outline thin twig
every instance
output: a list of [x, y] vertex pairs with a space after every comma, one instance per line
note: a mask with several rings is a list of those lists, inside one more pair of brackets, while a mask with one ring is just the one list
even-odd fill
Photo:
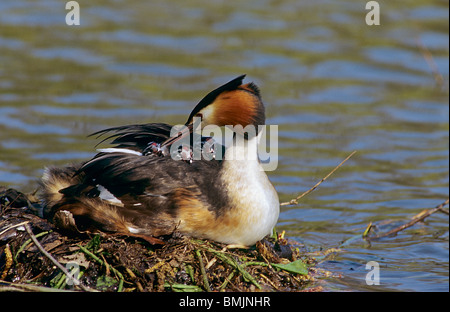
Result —
[[286, 202], [280, 203], [281, 206], [288, 205], [294, 205], [298, 204], [298, 200], [307, 195], [313, 191], [322, 183], [329, 177], [339, 168], [349, 159], [357, 152], [355, 151], [353, 151], [350, 155], [346, 157], [343, 161], [330, 172], [321, 180], [315, 185], [312, 188], [296, 197], [295, 199], [291, 199], [290, 201]]
[[404, 224], [397, 227], [392, 230], [373, 237], [368, 236], [364, 237], [365, 239], [372, 240], [378, 239], [384, 237], [390, 236], [396, 234], [401, 231], [412, 226], [417, 223], [423, 220], [427, 217], [438, 211], [446, 211], [442, 208], [445, 206], [449, 203], [449, 199], [446, 200], [446, 201], [434, 208], [424, 210], [415, 216], [414, 216], [412, 220]]
[[0, 286], [0, 293], [3, 292], [70, 292], [70, 290], [63, 290], [55, 288], [40, 286], [29, 284], [23, 284], [4, 281], [2, 279], [1, 284], [7, 286]]
[[425, 46], [420, 38], [417, 38], [417, 44], [421, 53], [431, 70], [436, 83], [438, 87], [442, 89], [444, 85], [444, 81], [443, 77], [439, 71], [438, 66], [437, 66], [431, 53], [426, 46]]
[[79, 285], [83, 290], [87, 291], [91, 291], [90, 289], [81, 284], [79, 280], [70, 273], [68, 272], [66, 268], [62, 265], [48, 252], [47, 252], [39, 242], [36, 237], [33, 233], [29, 226], [28, 222], [24, 226], [27, 232], [39, 250], [49, 259], [65, 274], [67, 278], [72, 280], [75, 285]]
[[22, 226], [30, 222], [31, 221], [26, 221], [10, 226], [2, 231], [1, 233], [0, 231], [0, 236], [8, 231], [13, 228]]
[[217, 260], [217, 258], [215, 257], [213, 258], [209, 261], [205, 267], [206, 271], [207, 270], [213, 265], [214, 265], [214, 264]]
[[[16, 253], [14, 257], [14, 260], [18, 260], [17, 259], [20, 253], [26, 249], [29, 244], [31, 244], [32, 240], [33, 239], [28, 239], [22, 244]], [[44, 231], [46, 232], [42, 232], [34, 236], [37, 238], [46, 235], [52, 231]]]
[[260, 272], [260, 276], [264, 278], [275, 290], [279, 291], [279, 289], [268, 277], [261, 273]]

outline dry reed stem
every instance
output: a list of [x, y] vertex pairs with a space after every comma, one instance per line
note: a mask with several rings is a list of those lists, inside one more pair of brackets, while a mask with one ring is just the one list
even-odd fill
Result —
[[307, 195], [313, 191], [322, 183], [328, 178], [338, 169], [348, 160], [358, 151], [354, 151], [348, 156], [337, 166], [323, 178], [311, 188], [307, 191], [301, 194], [295, 198], [287, 202], [280, 203], [281, 206], [288, 205], [294, 205], [298, 204], [298, 200]]
[[365, 239], [370, 240], [374, 240], [389, 236], [396, 234], [401, 231], [412, 226], [417, 223], [423, 220], [427, 217], [433, 214], [438, 211], [440, 211], [448, 214], [448, 211], [447, 211], [442, 208], [444, 207], [449, 203], [449, 199], [446, 200], [446, 201], [439, 205], [434, 208], [426, 209], [422, 211], [413, 217], [412, 220], [395, 228], [390, 231], [372, 237], [368, 236], [363, 236]]
[[86, 287], [80, 283], [80, 282], [77, 278], [67, 271], [67, 269], [58, 262], [50, 253], [45, 250], [39, 242], [36, 237], [33, 233], [28, 223], [27, 222], [24, 226], [27, 232], [34, 243], [41, 252], [50, 260], [65, 274], [67, 278], [72, 280], [75, 285], [79, 285], [84, 291], [92, 291], [90, 288]]
[[417, 38], [417, 45], [421, 53], [431, 70], [436, 83], [439, 88], [442, 89], [444, 85], [444, 79], [440, 72], [439, 71], [437, 64], [435, 62], [433, 57], [431, 53], [428, 49], [423, 43], [420, 38]]

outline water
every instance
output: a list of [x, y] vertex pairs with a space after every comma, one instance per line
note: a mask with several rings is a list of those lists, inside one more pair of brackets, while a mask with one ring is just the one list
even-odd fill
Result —
[[[449, 21], [448, 1], [381, 1], [381, 26], [365, 25], [365, 1], [324, 0], [311, 2], [287, 0], [245, 1], [238, 5], [223, 1], [110, 1], [79, 1], [81, 9], [81, 26], [65, 25], [65, 1], [37, 1], [0, 2], [0, 183], [26, 191], [33, 191], [45, 165], [62, 165], [87, 159], [94, 154], [95, 139], [85, 137], [92, 132], [111, 126], [159, 121], [176, 124], [183, 122], [193, 106], [211, 89], [243, 73], [260, 86], [267, 109], [267, 123], [279, 125], [280, 160], [277, 170], [268, 173], [283, 202], [310, 188], [354, 150], [356, 154], [315, 191], [302, 199], [298, 206], [283, 206], [278, 228], [313, 252], [341, 246], [341, 252], [329, 256], [320, 266], [342, 277], [323, 278], [318, 283], [329, 291], [449, 291], [449, 248], [448, 215], [437, 213], [394, 237], [368, 243], [352, 237], [363, 232], [369, 222], [380, 223], [390, 219], [397, 225], [407, 221], [423, 209], [436, 206], [448, 198], [449, 174]], [[377, 261], [380, 266], [380, 286], [365, 285], [367, 261]]]

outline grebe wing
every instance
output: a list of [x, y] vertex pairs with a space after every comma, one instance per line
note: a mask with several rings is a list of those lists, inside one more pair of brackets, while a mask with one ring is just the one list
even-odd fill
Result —
[[[76, 175], [82, 177], [81, 183], [64, 188], [61, 193], [71, 196], [96, 196], [112, 202], [116, 199], [124, 205], [135, 205], [144, 201], [164, 201], [174, 190], [182, 188], [211, 188], [209, 180], [217, 176], [221, 165], [221, 161], [211, 160], [198, 160], [191, 163], [175, 160], [170, 157], [148, 156], [140, 156], [127, 153], [112, 152], [110, 153], [99, 153], [91, 160], [87, 162], [77, 171]], [[98, 189], [92, 192], [93, 187]]]
[[113, 139], [109, 144], [116, 144], [116, 148], [126, 148], [135, 150], [141, 152], [147, 148], [149, 143], [153, 142], [158, 143], [162, 143], [170, 137], [171, 125], [163, 123], [151, 123], [147, 124], [128, 125], [110, 128], [98, 131], [90, 135], [99, 138], [107, 134], [110, 134], [97, 144], [98, 145], [108, 140]]

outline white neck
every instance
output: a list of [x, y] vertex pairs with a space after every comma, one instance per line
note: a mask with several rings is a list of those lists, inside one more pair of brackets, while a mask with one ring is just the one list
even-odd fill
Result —
[[259, 140], [261, 136], [261, 132], [259, 135], [247, 140], [240, 134], [236, 134], [233, 138], [232, 144], [226, 147], [224, 158], [225, 160], [234, 161], [257, 161], [259, 162], [257, 153]]
[[238, 137], [233, 140], [233, 144], [226, 148], [223, 166], [223, 173], [221, 177], [228, 194], [232, 207], [232, 211], [239, 213], [242, 218], [242, 226], [237, 226], [230, 235], [236, 235], [236, 240], [240, 240], [242, 244], [246, 245], [253, 244], [271, 232], [278, 219], [279, 213], [279, 201], [278, 196], [273, 186], [269, 180], [258, 159], [257, 150], [258, 144], [261, 134], [248, 140]]

